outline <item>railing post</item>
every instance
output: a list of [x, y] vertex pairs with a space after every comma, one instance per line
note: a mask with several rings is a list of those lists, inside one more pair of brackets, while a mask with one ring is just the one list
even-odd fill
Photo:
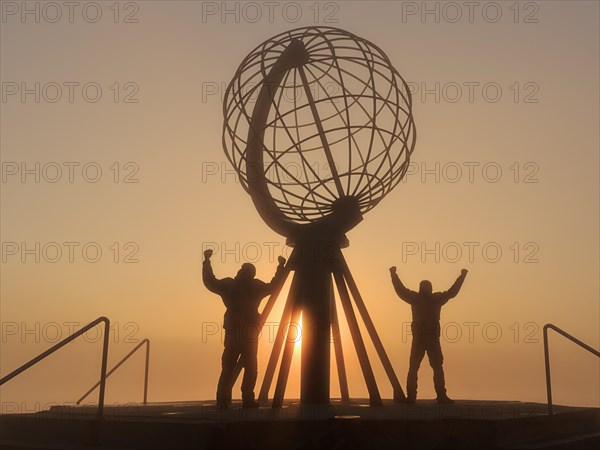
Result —
[[[146, 354], [144, 388], [144, 403], [147, 402], [148, 380], [150, 343], [149, 339], [145, 338], [140, 342], [125, 356], [119, 361], [116, 365], [106, 372], [105, 379], [106, 380], [122, 365], [143, 346], [146, 345]], [[97, 388], [101, 385], [102, 379], [96, 383], [81, 397], [76, 401], [77, 406], [89, 395]]]
[[101, 421], [103, 417], [104, 402], [105, 396], [105, 389], [107, 374], [108, 346], [109, 342], [110, 324], [110, 320], [103, 315], [87, 325], [80, 330], [72, 334], [39, 355], [18, 368], [4, 377], [0, 379], [0, 386], [2, 385], [55, 352], [100, 323], [104, 323], [104, 335], [101, 366], [99, 400], [97, 416], [92, 428], [92, 442], [97, 444]]
[[546, 380], [547, 391], [548, 411], [549, 416], [553, 414], [553, 409], [551, 385], [549, 349], [548, 334], [548, 330], [552, 329], [559, 334], [591, 353], [600, 358], [600, 351], [596, 350], [593, 348], [565, 331], [550, 323], [547, 323], [543, 328], [544, 354], [545, 358]]
[[104, 339], [103, 344], [103, 350], [101, 367], [100, 382], [99, 396], [98, 415], [98, 421], [102, 420], [103, 414], [105, 396], [105, 392], [107, 373], [108, 348], [109, 344], [109, 339], [110, 321], [106, 318], [102, 318], [105, 325]]
[[546, 324], [543, 328], [543, 342], [544, 348], [545, 366], [546, 384], [547, 396], [547, 400], [548, 414], [551, 415], [553, 414], [552, 398], [551, 384], [550, 363], [549, 355], [548, 336], [548, 329], [551, 324]]
[[143, 404], [145, 405], [147, 404], [148, 382], [149, 367], [150, 347], [150, 341], [146, 339], [146, 355], [145, 370], [144, 389]]

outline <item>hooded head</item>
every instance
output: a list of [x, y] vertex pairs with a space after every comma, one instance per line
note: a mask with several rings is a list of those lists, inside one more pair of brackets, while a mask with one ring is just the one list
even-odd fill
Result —
[[235, 278], [238, 280], [251, 280], [255, 277], [256, 273], [256, 269], [254, 265], [250, 263], [244, 263], [239, 270]]
[[420, 288], [419, 292], [422, 294], [431, 294], [432, 292], [432, 285], [430, 281], [428, 280], [422, 280], [420, 284]]

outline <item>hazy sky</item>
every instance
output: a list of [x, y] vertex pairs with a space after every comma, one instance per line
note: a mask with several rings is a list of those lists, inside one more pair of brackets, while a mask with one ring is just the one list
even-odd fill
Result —
[[[278, 254], [288, 255], [283, 239], [264, 224], [226, 162], [222, 146], [222, 95], [243, 57], [269, 37], [295, 27], [320, 25], [344, 28], [380, 46], [413, 90], [417, 141], [409, 176], [348, 235], [351, 244], [344, 252], [399, 377], [404, 387], [411, 339], [403, 331], [410, 320], [410, 308], [394, 295], [387, 268], [395, 264], [407, 286], [416, 289], [421, 278], [431, 279], [435, 290], [447, 289], [463, 267], [471, 270], [460, 295], [442, 310], [448, 393], [453, 398], [545, 401], [542, 326], [551, 321], [597, 348], [600, 344], [599, 313], [599, 7], [596, 1], [482, 2], [470, 7], [461, 2], [245, 2], [143, 1], [135, 2], [78, 2], [71, 11], [61, 3], [25, 2], [1, 2], [1, 142], [2, 178], [1, 375], [5, 374], [101, 314], [114, 321], [110, 360], [114, 363], [144, 337], [152, 339], [150, 401], [207, 399], [214, 397], [222, 347], [220, 336], [206, 333], [222, 320], [224, 309], [220, 299], [203, 288], [200, 273], [202, 248], [212, 243], [219, 248], [213, 259], [216, 276], [232, 276], [244, 259], [256, 263], [260, 279], [271, 278]], [[73, 402], [98, 379], [101, 345], [92, 332], [85, 341], [73, 344], [1, 388], [2, 410], [31, 410], [52, 402]], [[552, 368], [555, 403], [599, 406], [598, 359], [552, 335]], [[140, 353], [109, 380], [108, 402], [140, 401], [143, 364]], [[342, 328], [352, 397], [367, 395], [346, 328]], [[420, 397], [434, 397], [430, 368], [422, 362]], [[298, 396], [299, 364], [296, 358], [286, 395]], [[382, 395], [391, 397], [391, 389], [378, 362], [374, 364]], [[260, 382], [271, 345], [264, 335], [260, 346]], [[277, 322], [283, 305], [281, 300], [268, 321]], [[336, 376], [332, 377], [332, 396], [339, 393]]]

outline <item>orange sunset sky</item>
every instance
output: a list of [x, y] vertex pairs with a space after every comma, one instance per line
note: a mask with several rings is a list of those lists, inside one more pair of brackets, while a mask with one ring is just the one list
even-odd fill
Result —
[[[1, 38], [1, 306], [0, 375], [5, 375], [74, 330], [104, 314], [113, 321], [109, 367], [144, 337], [152, 341], [149, 401], [214, 399], [222, 348], [221, 335], [206, 332], [220, 325], [225, 308], [219, 298], [205, 289], [201, 280], [202, 251], [209, 246], [216, 248], [213, 265], [217, 277], [232, 276], [245, 259], [256, 264], [259, 279], [270, 280], [280, 255], [290, 255], [284, 240], [263, 222], [228, 164], [222, 148], [222, 100], [226, 86], [243, 58], [261, 42], [288, 29], [313, 25], [344, 28], [380, 46], [412, 88], [417, 142], [408, 176], [348, 236], [351, 244], [344, 252], [403, 387], [408, 366], [410, 307], [395, 296], [387, 269], [395, 264], [403, 281], [413, 289], [426, 277], [436, 290], [446, 290], [464, 267], [470, 270], [462, 291], [442, 310], [443, 342], [448, 393], [452, 398], [545, 401], [542, 326], [551, 321], [597, 349], [600, 343], [599, 270], [599, 3], [591, 1], [483, 2], [470, 11], [461, 1], [453, 11], [436, 2], [349, 1], [343, 2], [275, 2], [272, 12], [263, 1], [249, 7], [239, 2], [144, 1], [118, 3], [100, 1], [98, 11], [81, 5], [71, 13], [40, 9], [38, 19], [21, 11], [22, 2], [2, 2]], [[0, 388], [2, 411], [32, 411], [53, 403], [72, 403], [99, 378], [101, 340], [92, 331], [85, 340], [72, 344]], [[600, 406], [600, 363], [593, 356], [552, 334], [551, 349], [554, 401], [558, 404]], [[144, 360], [140, 352], [107, 382], [107, 403], [141, 401]], [[346, 326], [342, 330], [351, 396], [365, 397], [367, 393]], [[431, 369], [422, 362], [419, 397], [434, 397]], [[296, 352], [286, 396], [299, 396], [299, 359]], [[259, 384], [272, 345], [268, 334], [262, 336], [259, 354]], [[391, 397], [392, 390], [378, 361], [373, 364], [383, 397]], [[280, 300], [268, 322], [278, 322], [284, 302]], [[337, 377], [332, 370], [332, 396], [339, 396]]]

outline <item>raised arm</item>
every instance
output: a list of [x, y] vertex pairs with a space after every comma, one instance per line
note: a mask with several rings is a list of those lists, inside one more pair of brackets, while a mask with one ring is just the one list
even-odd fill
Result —
[[401, 299], [410, 304], [414, 303], [418, 298], [418, 293], [410, 290], [404, 286], [397, 274], [397, 270], [395, 266], [390, 267], [390, 272], [393, 285], [397, 294]]
[[204, 284], [208, 290], [214, 293], [221, 295], [224, 287], [222, 281], [216, 278], [211, 265], [210, 258], [212, 255], [212, 250], [209, 249], [204, 252], [204, 257], [202, 273], [203, 279]]
[[441, 303], [444, 304], [456, 296], [459, 292], [461, 288], [467, 274], [469, 270], [462, 269], [460, 276], [456, 280], [452, 286], [446, 291], [441, 293]]
[[280, 256], [278, 258], [278, 263], [279, 263], [274, 276], [270, 282], [264, 284], [262, 294], [263, 292], [263, 296], [270, 295], [274, 291], [276, 286], [280, 283], [284, 275], [284, 271], [286, 260], [284, 257]]

